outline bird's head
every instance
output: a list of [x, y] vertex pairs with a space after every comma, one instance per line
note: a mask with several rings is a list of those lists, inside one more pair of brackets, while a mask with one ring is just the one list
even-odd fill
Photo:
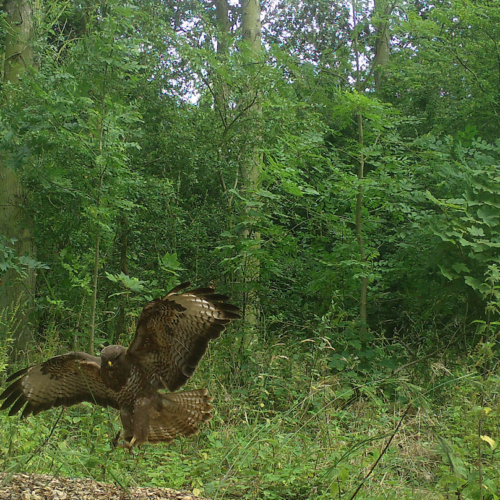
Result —
[[104, 348], [101, 352], [101, 367], [105, 367], [107, 369], [113, 369], [119, 367], [121, 363], [125, 360], [126, 349], [122, 346], [116, 345], [112, 345]]

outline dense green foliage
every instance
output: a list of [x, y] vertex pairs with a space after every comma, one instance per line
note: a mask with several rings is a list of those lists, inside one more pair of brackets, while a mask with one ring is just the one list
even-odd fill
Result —
[[[22, 357], [23, 364], [71, 349], [130, 342], [141, 305], [182, 281], [215, 285], [243, 308], [257, 309], [258, 323], [240, 321], [212, 348], [191, 386], [207, 386], [216, 397], [216, 416], [198, 438], [145, 449], [134, 459], [108, 447], [119, 423], [114, 413], [82, 406], [65, 410], [51, 442], [43, 441], [60, 409], [21, 423], [0, 414], [0, 463], [4, 469], [91, 476], [127, 486], [137, 484], [196, 489], [213, 498], [341, 498], [354, 492], [380, 454], [410, 404], [401, 428], [357, 498], [500, 498], [500, 466], [495, 449], [499, 436], [498, 364], [500, 208], [499, 68], [500, 6], [488, 1], [398, 1], [387, 16], [392, 50], [380, 85], [374, 85], [374, 65], [378, 18], [369, 2], [353, 2], [309, 1], [264, 2], [263, 50], [258, 63], [241, 39], [240, 10], [231, 2], [226, 33], [211, 2], [47, 2], [37, 15], [36, 67], [28, 70], [19, 84], [2, 83], [0, 115], [1, 160], [18, 172], [26, 191], [24, 206], [30, 216], [37, 250], [36, 259], [15, 255], [7, 238], [0, 239], [0, 271], [37, 268], [36, 311], [33, 340]], [[15, 368], [10, 356], [13, 309], [0, 312], [0, 374]], [[243, 183], [242, 164], [257, 150], [261, 156], [259, 183], [253, 190]], [[367, 280], [366, 325], [360, 319], [362, 279]]]

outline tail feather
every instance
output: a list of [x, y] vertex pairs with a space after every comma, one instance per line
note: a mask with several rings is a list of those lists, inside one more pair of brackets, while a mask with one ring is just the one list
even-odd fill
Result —
[[160, 405], [155, 408], [150, 410], [149, 429], [148, 439], [150, 443], [161, 442], [169, 442], [179, 435], [189, 436], [195, 434], [199, 431], [198, 427], [200, 423], [210, 420], [212, 417], [211, 413], [212, 407], [210, 403], [211, 399], [206, 389], [197, 389], [178, 393], [160, 394]]

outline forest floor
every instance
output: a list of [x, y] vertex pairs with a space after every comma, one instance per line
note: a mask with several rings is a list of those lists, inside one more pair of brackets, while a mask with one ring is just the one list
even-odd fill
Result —
[[146, 488], [142, 487], [125, 490], [114, 485], [106, 484], [89, 479], [67, 478], [36, 474], [18, 474], [10, 475], [0, 473], [0, 499], [5, 500], [203, 500], [185, 492], [181, 492], [166, 488]]

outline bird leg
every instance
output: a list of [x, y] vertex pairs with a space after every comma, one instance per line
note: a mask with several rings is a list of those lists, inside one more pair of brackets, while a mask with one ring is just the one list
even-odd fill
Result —
[[123, 428], [123, 432], [121, 431], [117, 434], [113, 441], [113, 446], [126, 448], [130, 450], [131, 448], [130, 442], [133, 438], [134, 433], [133, 430], [133, 423], [132, 412], [128, 410], [123, 408], [120, 412], [120, 417], [122, 422]]
[[113, 448], [117, 448], [115, 447], [119, 446], [121, 434], [121, 431], [119, 431], [113, 440], [112, 443]]
[[149, 428], [149, 415], [151, 404], [150, 398], [141, 398], [136, 400], [134, 408], [133, 419], [133, 437], [130, 443], [130, 447], [135, 444], [139, 445], [148, 442]]
[[131, 454], [134, 446], [148, 442], [149, 426], [149, 409], [151, 402], [149, 398], [140, 398], [135, 403], [133, 412], [126, 409], [120, 410], [120, 415], [123, 427], [123, 432], [121, 431], [117, 434], [112, 443], [114, 447], [121, 447], [129, 450]]

